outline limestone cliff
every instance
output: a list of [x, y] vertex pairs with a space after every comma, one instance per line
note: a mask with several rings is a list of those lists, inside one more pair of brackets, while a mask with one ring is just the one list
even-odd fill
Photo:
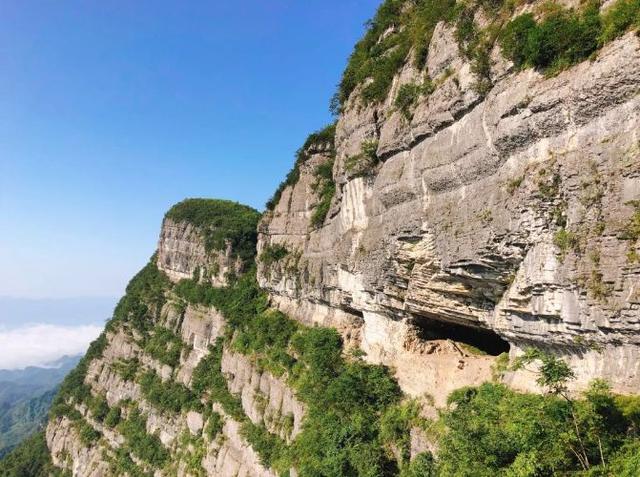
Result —
[[[45, 433], [54, 465], [67, 470], [74, 476], [141, 475], [234, 475], [275, 476], [273, 472], [264, 467], [241, 433], [241, 423], [229, 416], [219, 404], [194, 397], [190, 391], [194, 370], [205, 356], [210, 356], [225, 331], [225, 319], [215, 307], [191, 305], [170, 291], [174, 284], [185, 278], [221, 285], [242, 269], [244, 262], [233, 247], [234, 233], [225, 232], [224, 248], [220, 251], [208, 249], [202, 224], [189, 217], [173, 221], [171, 210], [163, 222], [157, 256], [131, 283], [104, 335], [92, 347], [79, 369], [80, 373], [63, 387]], [[284, 438], [290, 438], [300, 424], [304, 409], [281, 380], [259, 369], [245, 357], [225, 348], [220, 371], [229, 377], [229, 390], [242, 395], [242, 406], [250, 420], [268, 426]], [[191, 201], [188, 208], [207, 208], [208, 217], [215, 220], [227, 219], [238, 210], [234, 204], [217, 201]], [[276, 427], [283, 417], [291, 416], [293, 427], [289, 429]], [[252, 231], [258, 215], [244, 206], [241, 211], [253, 217]], [[224, 208], [224, 218], [211, 209]], [[133, 319], [138, 312], [144, 322]], [[187, 208], [183, 202], [176, 207]]]
[[[640, 391], [640, 263], [637, 258], [637, 241], [629, 240], [627, 229], [637, 219], [640, 182], [640, 43], [637, 35], [630, 32], [607, 44], [590, 58], [551, 76], [531, 68], [520, 69], [503, 57], [497, 41], [488, 51], [487, 86], [480, 92], [473, 61], [463, 53], [454, 24], [442, 21], [435, 27], [422, 70], [407, 60], [397, 72], [383, 101], [366, 105], [359, 85], [345, 101], [335, 130], [335, 160], [313, 152], [300, 169], [300, 180], [286, 187], [277, 203], [260, 224], [259, 251], [282, 247], [289, 253], [279, 261], [259, 265], [259, 280], [280, 308], [300, 320], [347, 329], [372, 361], [393, 365], [405, 390], [418, 396], [454, 379], [456, 386], [486, 379], [487, 367], [455, 369], [460, 355], [454, 354], [423, 382], [416, 382], [414, 370], [431, 362], [415, 339], [415, 333], [484, 342], [491, 355], [509, 349], [512, 357], [528, 346], [545, 347], [567, 358], [578, 372], [577, 388], [598, 376], [608, 379], [619, 392]], [[316, 163], [331, 160], [336, 191], [325, 219], [315, 226], [311, 220], [317, 201], [314, 187]], [[396, 98], [405, 89], [422, 82], [431, 78], [431, 93], [419, 95], [405, 112]], [[515, 385], [531, 388], [531, 377], [509, 376]], [[531, 3], [514, 10], [513, 16], [537, 9]], [[489, 23], [480, 10], [475, 12], [477, 24]]]
[[[434, 459], [453, 420], [438, 421], [468, 401], [447, 407], [452, 391], [492, 381], [503, 397], [510, 387], [539, 392], [534, 371], [516, 371], [507, 364], [531, 347], [547, 351], [569, 364], [578, 378], [569, 383], [574, 397], [595, 378], [603, 378], [619, 393], [640, 393], [640, 40], [636, 32], [639, 21], [608, 17], [618, 4], [635, 9], [629, 0], [601, 3], [518, 1], [386, 0], [351, 57], [334, 104], [339, 113], [336, 124], [311, 135], [297, 154], [295, 165], [263, 213], [229, 201], [189, 199], [173, 207], [163, 219], [156, 255], [129, 285], [105, 331], [61, 388], [45, 433], [54, 466], [74, 476], [310, 476], [547, 475], [588, 469], [628, 448], [619, 436], [602, 446], [599, 433], [590, 462], [581, 432], [548, 467], [534, 467], [544, 451], [507, 455], [499, 468], [488, 454], [485, 473], [451, 471], [444, 458], [436, 475]], [[566, 25], [580, 32], [580, 42], [541, 50], [536, 42]], [[636, 440], [638, 426], [634, 421], [622, 431]], [[541, 442], [552, 441], [541, 424]]]

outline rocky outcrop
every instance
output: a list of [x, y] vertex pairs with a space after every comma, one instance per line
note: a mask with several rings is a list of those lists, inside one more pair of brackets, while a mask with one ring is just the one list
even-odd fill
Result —
[[[493, 87], [484, 97], [476, 92], [470, 63], [459, 51], [450, 26], [440, 22], [431, 43], [425, 68], [438, 86], [432, 94], [419, 100], [410, 120], [392, 105], [399, 87], [421, 75], [409, 64], [397, 75], [386, 103], [376, 106], [362, 106], [355, 91], [337, 124], [334, 175], [337, 191], [323, 226], [314, 230], [308, 219], [315, 204], [308, 196], [309, 172], [301, 168], [300, 182], [284, 190], [281, 201], [260, 223], [260, 250], [281, 243], [297, 252], [295, 268], [285, 260], [259, 269], [260, 285], [269, 290], [274, 304], [301, 321], [337, 326], [356, 339], [371, 361], [393, 365], [399, 376], [414, 374], [414, 362], [402, 363], [407, 341], [416, 327], [439, 338], [456, 338], [440, 325], [451, 325], [468, 338], [477, 330], [488, 330], [496, 335], [480, 333], [478, 341], [499, 352], [509, 343], [512, 357], [531, 344], [565, 355], [577, 372], [576, 386], [583, 387], [591, 378], [604, 377], [620, 392], [639, 391], [640, 265], [630, 258], [636, 245], [621, 238], [635, 210], [632, 201], [640, 199], [640, 154], [638, 128], [640, 117], [640, 42], [632, 32], [604, 47], [595, 58], [548, 78], [533, 70], [515, 71], [496, 48], [491, 54]], [[377, 141], [379, 164], [354, 178], [347, 167], [361, 151], [364, 141]], [[432, 390], [433, 380], [421, 386], [407, 384], [404, 389], [416, 395]], [[531, 388], [530, 377], [508, 376], [514, 385]], [[453, 380], [462, 385], [468, 378], [453, 371]]]
[[163, 270], [171, 279], [176, 282], [182, 279], [191, 279], [196, 272], [198, 278], [209, 281], [217, 287], [226, 284], [226, 274], [231, 273], [235, 274], [242, 270], [242, 261], [236, 256], [230, 242], [226, 245], [224, 250], [207, 250], [202, 229], [185, 221], [181, 222], [176, 222], [169, 218], [165, 218], [162, 225], [158, 247], [157, 264], [159, 269]]
[[47, 427], [46, 436], [47, 441], [53, 463], [58, 467], [70, 469], [73, 476], [101, 477], [109, 474], [108, 470], [109, 468], [108, 463], [102, 458], [102, 449], [99, 447], [88, 447], [83, 445], [76, 430], [68, 418], [62, 418], [50, 422]]
[[[200, 411], [186, 409], [178, 412], [162, 408], [149, 401], [140, 383], [141, 374], [152, 371], [166, 382], [190, 386], [193, 372], [200, 361], [208, 355], [224, 334], [225, 320], [216, 308], [198, 305], [183, 305], [179, 298], [171, 296], [162, 308], [156, 325], [173, 331], [183, 344], [184, 349], [175, 368], [160, 363], [144, 350], [142, 334], [123, 325], [113, 326], [106, 336], [106, 345], [100, 356], [88, 362], [84, 383], [90, 388], [91, 395], [85, 402], [104, 397], [108, 409], [121, 408], [123, 418], [136, 409], [144, 418], [146, 434], [157, 438], [170, 457], [162, 469], [153, 467], [132, 455], [132, 464], [156, 476], [167, 475], [189, 476], [200, 475], [227, 477], [241, 475], [249, 477], [275, 477], [275, 473], [264, 466], [241, 432], [242, 424], [227, 414], [219, 404], [204, 404]], [[128, 443], [119, 426], [111, 427], [94, 418], [90, 405], [83, 403], [74, 406], [80, 417], [69, 418], [65, 416], [51, 419], [47, 427], [46, 437], [54, 465], [69, 470], [74, 477], [122, 475], [124, 467], [118, 464], [119, 449]], [[304, 410], [284, 381], [256, 369], [247, 358], [224, 348], [222, 371], [227, 375], [229, 391], [240, 398], [246, 416], [270, 431], [289, 440], [300, 428]], [[212, 410], [223, 418], [218, 434], [212, 436], [207, 428]], [[98, 432], [99, 438], [90, 443], [85, 442], [80, 434], [83, 425]]]
[[255, 424], [263, 425], [270, 432], [278, 435], [286, 441], [290, 441], [300, 432], [305, 410], [303, 405], [295, 396], [294, 392], [285, 383], [268, 372], [262, 371], [255, 366], [248, 357], [225, 349], [222, 357], [221, 370], [227, 377], [229, 390], [234, 394], [240, 396], [245, 413]]
[[[240, 424], [227, 416], [222, 433], [224, 437], [217, 445], [215, 452], [208, 454], [204, 461], [204, 466], [207, 471], [207, 475], [235, 476], [275, 477], [277, 475], [272, 471], [263, 467], [257, 454], [246, 442], [241, 436]], [[218, 413], [225, 414], [221, 407], [216, 406], [215, 409]]]
[[[134, 279], [98, 347], [80, 367], [47, 427], [46, 436], [54, 464], [75, 476], [145, 475], [274, 477], [291, 466], [290, 475], [322, 473], [313, 467], [325, 449], [311, 449], [318, 426], [328, 425], [332, 449], [366, 449], [396, 463], [402, 474], [415, 456], [438, 450], [429, 427], [454, 389], [500, 380], [522, 390], [538, 390], [532, 371], [510, 371], [506, 363], [532, 345], [562, 356], [576, 373], [573, 389], [583, 389], [593, 378], [605, 378], [617, 393], [640, 393], [640, 142], [640, 38], [631, 32], [603, 46], [592, 58], [552, 76], [530, 69], [518, 69], [503, 57], [498, 46], [488, 51], [483, 76], [463, 48], [453, 23], [437, 23], [422, 67], [407, 58], [394, 77], [385, 100], [365, 103], [363, 96], [370, 79], [359, 84], [347, 98], [336, 126], [313, 134], [299, 153], [296, 164], [259, 223], [256, 242], [257, 211], [228, 201], [189, 199], [173, 207], [164, 219], [154, 260]], [[342, 409], [310, 386], [310, 375], [322, 380], [332, 400], [365, 379], [387, 386], [384, 406], [374, 407], [362, 388], [353, 387], [374, 412], [361, 414]], [[254, 258], [257, 264], [257, 278], [270, 303], [308, 328], [266, 308], [267, 299], [252, 280]], [[383, 418], [403, 420], [391, 434], [405, 432], [404, 436], [380, 436]], [[378, 419], [363, 438], [351, 413], [362, 421]], [[415, 101], [400, 107], [395, 98], [409, 86]], [[476, 25], [489, 25], [489, 19], [477, 9]], [[539, 1], [516, 7], [535, 14]], [[338, 329], [344, 345], [332, 330], [308, 330], [318, 325]], [[303, 459], [289, 451], [313, 452]]]

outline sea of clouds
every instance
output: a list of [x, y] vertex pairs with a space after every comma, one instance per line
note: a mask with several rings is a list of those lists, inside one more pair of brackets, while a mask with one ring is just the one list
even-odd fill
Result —
[[84, 353], [91, 341], [98, 337], [104, 325], [89, 325], [70, 326], [47, 324], [30, 324], [21, 327], [13, 328], [0, 328], [0, 369], [19, 369], [28, 366], [41, 366], [53, 361], [65, 355], [71, 356]]

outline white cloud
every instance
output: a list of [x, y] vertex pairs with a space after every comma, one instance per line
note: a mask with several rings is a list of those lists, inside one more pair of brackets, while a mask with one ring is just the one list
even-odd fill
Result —
[[0, 369], [15, 369], [33, 365], [41, 365], [59, 358], [64, 355], [75, 355], [85, 352], [90, 342], [96, 338], [102, 330], [101, 326], [94, 325], [72, 326], [61, 326], [46, 324], [35, 324], [9, 330], [0, 329]]

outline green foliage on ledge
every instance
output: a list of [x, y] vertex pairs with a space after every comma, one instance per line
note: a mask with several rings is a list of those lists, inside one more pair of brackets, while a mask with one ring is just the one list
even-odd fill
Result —
[[183, 345], [182, 339], [172, 331], [162, 326], [156, 326], [144, 346], [144, 351], [157, 360], [173, 368], [177, 366], [179, 362]]
[[126, 451], [130, 452], [153, 468], [162, 468], [166, 463], [169, 457], [168, 451], [163, 446], [158, 436], [153, 434], [148, 434], [146, 430], [146, 419], [137, 408], [130, 411], [130, 415], [117, 426], [117, 430], [125, 437], [126, 443], [124, 447]]
[[260, 218], [260, 213], [253, 208], [232, 201], [215, 199], [187, 199], [175, 205], [166, 213], [165, 218], [178, 222], [187, 222], [200, 229], [205, 243], [205, 247], [208, 251], [213, 250], [224, 250], [227, 243], [231, 244], [233, 253], [245, 263], [253, 259], [255, 255], [255, 246], [257, 239], [257, 224]]
[[107, 331], [115, 330], [118, 324], [123, 322], [130, 325], [145, 336], [153, 326], [154, 322], [159, 318], [162, 307], [166, 301], [165, 292], [171, 288], [171, 283], [168, 277], [157, 268], [155, 254], [146, 266], [136, 274], [126, 287], [126, 292], [116, 306], [113, 317], [107, 325]]
[[336, 191], [336, 185], [333, 176], [333, 170], [334, 160], [319, 164], [315, 171], [316, 181], [312, 186], [314, 190], [318, 194], [319, 200], [311, 217], [311, 227], [318, 228], [323, 225], [330, 208], [332, 200]]
[[242, 421], [246, 418], [240, 400], [228, 391], [226, 380], [221, 371], [221, 364], [223, 348], [223, 342], [220, 338], [214, 346], [209, 348], [209, 354], [202, 358], [194, 370], [192, 377], [192, 389], [195, 394], [203, 398], [217, 402], [221, 404], [225, 412], [237, 420]]
[[268, 267], [286, 257], [289, 253], [289, 252], [286, 246], [281, 244], [277, 244], [273, 245], [269, 245], [265, 247], [259, 257], [259, 261], [264, 265]]
[[101, 436], [101, 433], [94, 428], [93, 426], [83, 419], [74, 422], [81, 444], [86, 447], [90, 447], [94, 445], [98, 440]]
[[350, 57], [336, 93], [332, 101], [331, 108], [337, 114], [356, 87], [364, 85], [360, 96], [365, 104], [379, 102], [385, 99], [392, 84], [393, 78], [407, 60], [410, 50], [414, 52], [413, 64], [421, 70], [425, 65], [429, 44], [435, 27], [439, 21], [452, 21], [456, 14], [456, 0], [386, 0], [379, 8], [373, 19], [367, 23], [368, 29], [364, 36], [356, 45]]
[[188, 388], [177, 382], [169, 380], [164, 382], [154, 371], [148, 371], [140, 377], [139, 384], [145, 399], [162, 411], [177, 413], [191, 409], [200, 409], [199, 402]]
[[72, 473], [64, 471], [53, 466], [45, 438], [44, 431], [40, 431], [25, 440], [2, 459], [0, 461], [0, 476], [5, 477], [70, 477]]
[[515, 63], [516, 67], [533, 67], [554, 72], [561, 70], [586, 59], [605, 44], [629, 30], [640, 26], [640, 0], [618, 0], [604, 12], [600, 14], [600, 1], [590, 0], [580, 10], [566, 9], [556, 5], [551, 5], [539, 21], [535, 20], [532, 14], [528, 13], [517, 17], [506, 25], [501, 34], [500, 41], [504, 55]]
[[590, 2], [582, 12], [576, 12], [572, 10], [556, 9], [545, 15], [540, 22], [536, 22], [531, 14], [521, 15], [505, 26], [501, 39], [501, 44], [505, 55], [519, 67], [530, 66], [542, 69], [550, 68], [554, 70], [558, 70], [581, 61], [589, 57], [599, 46], [598, 39], [601, 32], [601, 25], [598, 2]]
[[310, 134], [301, 148], [296, 153], [296, 159], [292, 168], [287, 175], [284, 181], [281, 182], [271, 198], [267, 202], [265, 206], [267, 210], [274, 210], [280, 199], [286, 187], [296, 185], [300, 177], [300, 166], [309, 159], [308, 151], [312, 148], [317, 146], [324, 147], [328, 147], [329, 151], [329, 155], [333, 156], [335, 153], [335, 139], [336, 123], [332, 123], [317, 131]]
[[87, 401], [91, 396], [91, 390], [84, 382], [85, 377], [88, 369], [89, 363], [93, 360], [101, 357], [104, 350], [107, 344], [106, 334], [103, 332], [96, 340], [91, 343], [87, 351], [76, 367], [67, 375], [60, 387], [58, 393], [54, 399], [49, 413], [50, 417], [60, 417], [67, 414], [73, 420], [78, 417], [78, 412], [73, 408], [73, 404]]

